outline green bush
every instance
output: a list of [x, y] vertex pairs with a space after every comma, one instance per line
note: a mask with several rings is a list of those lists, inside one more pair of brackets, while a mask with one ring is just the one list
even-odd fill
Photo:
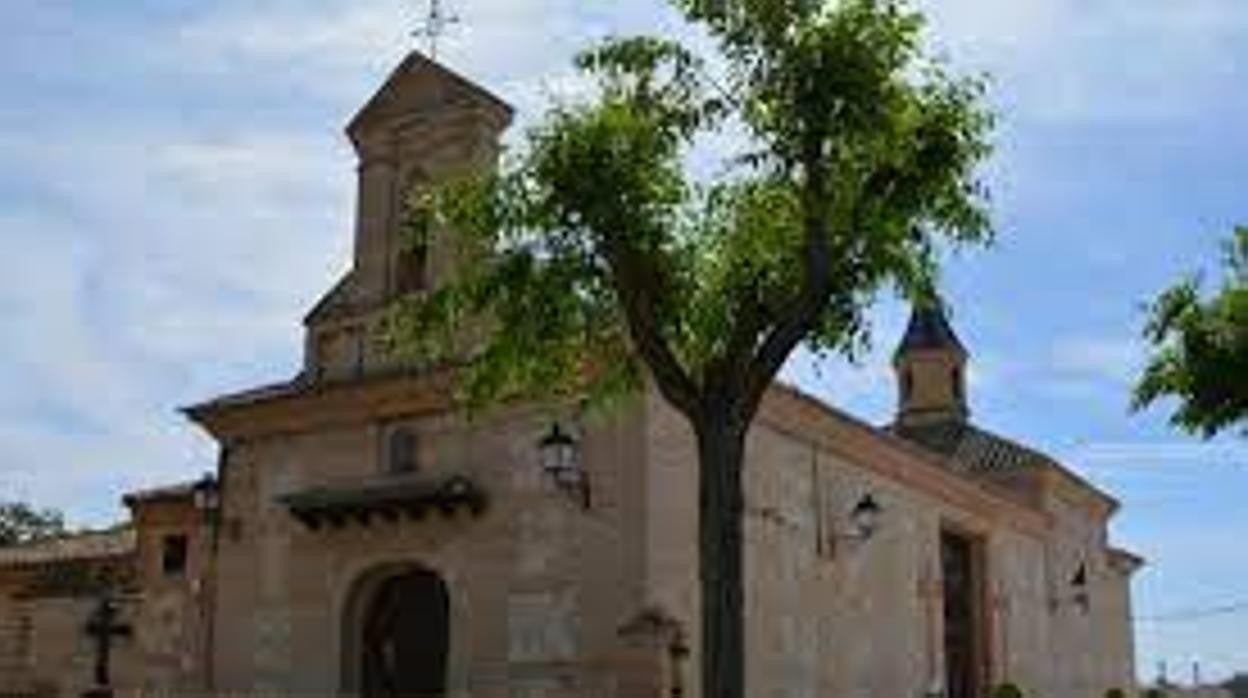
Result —
[[1163, 690], [1159, 688], [1150, 688], [1143, 694], [1144, 698], [1167, 698], [1167, 693]]
[[1111, 688], [1105, 693], [1105, 698], [1126, 698], [1126, 694], [1122, 689], [1118, 688]]
[[995, 687], [992, 692], [991, 698], [1026, 698], [1021, 688], [1015, 684], [1010, 682], [1006, 682]]

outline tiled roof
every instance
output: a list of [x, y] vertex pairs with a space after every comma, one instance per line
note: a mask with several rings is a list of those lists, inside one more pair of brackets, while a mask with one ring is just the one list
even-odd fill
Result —
[[924, 306], [915, 305], [905, 333], [897, 350], [898, 354], [914, 350], [926, 350], [951, 348], [965, 355], [966, 351], [950, 324], [942, 307], [938, 303]]
[[1111, 547], [1108, 551], [1108, 555], [1110, 564], [1123, 573], [1130, 574], [1135, 572], [1145, 565], [1146, 561], [1140, 556], [1127, 550], [1116, 547]]
[[894, 424], [888, 428], [892, 433], [945, 457], [956, 470], [972, 473], [997, 473], [1044, 465], [1051, 460], [1042, 454], [1008, 439], [1001, 437], [959, 420], [946, 420], [938, 422], [914, 425]]
[[127, 493], [123, 498], [124, 503], [131, 506], [133, 503], [157, 500], [184, 499], [193, 497], [197, 491], [216, 488], [216, 483], [212, 476], [206, 476], [197, 480], [179, 483], [167, 486], [153, 488]]
[[886, 430], [945, 458], [953, 470], [973, 475], [1015, 473], [1027, 470], [1044, 470], [1056, 473], [1104, 501], [1112, 510], [1118, 508], [1119, 502], [1075, 472], [1045, 454], [960, 420], [951, 419], [927, 424], [895, 424], [888, 426]]
[[298, 394], [305, 386], [297, 379], [264, 386], [218, 397], [204, 403], [183, 409], [193, 417], [199, 412], [216, 408], [240, 406]]
[[109, 530], [88, 532], [11, 547], [0, 547], [0, 567], [11, 567], [37, 565], [72, 561], [122, 557], [133, 554], [136, 547], [135, 533], [133, 527], [125, 526]]

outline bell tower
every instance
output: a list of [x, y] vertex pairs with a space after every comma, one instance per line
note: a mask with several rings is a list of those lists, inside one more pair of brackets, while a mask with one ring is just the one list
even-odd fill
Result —
[[314, 380], [348, 380], [395, 367], [392, 358], [379, 348], [379, 331], [386, 308], [397, 298], [438, 286], [453, 275], [456, 263], [451, 231], [435, 231], [426, 246], [405, 238], [403, 222], [410, 199], [424, 187], [496, 166], [501, 136], [512, 120], [513, 108], [489, 91], [414, 50], [404, 59], [350, 122], [346, 130], [359, 160], [353, 263], [351, 269], [306, 317], [305, 377]]
[[966, 389], [966, 366], [968, 354], [951, 327], [942, 304], [937, 301], [915, 306], [904, 336], [894, 355], [893, 361], [898, 385], [898, 406], [897, 423], [906, 426], [948, 421], [965, 422], [969, 416]]
[[408, 197], [416, 190], [455, 175], [494, 166], [499, 150], [499, 137], [512, 118], [512, 109], [499, 98], [420, 53], [412, 51], [348, 125], [347, 131], [358, 157], [358, 189], [354, 270], [359, 294], [374, 303], [434, 282], [441, 271], [438, 250], [427, 250], [426, 269], [416, 269], [404, 256], [401, 223]]

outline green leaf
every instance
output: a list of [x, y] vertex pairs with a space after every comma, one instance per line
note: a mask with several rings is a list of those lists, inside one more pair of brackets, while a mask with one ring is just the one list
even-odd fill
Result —
[[1169, 421], [1178, 428], [1208, 438], [1238, 424], [1248, 433], [1248, 229], [1238, 228], [1224, 247], [1225, 279], [1216, 291], [1202, 297], [1202, 280], [1197, 275], [1183, 280], [1161, 293], [1148, 309], [1148, 319], [1142, 335], [1154, 351], [1134, 389], [1132, 408], [1138, 411], [1162, 400], [1175, 405]]

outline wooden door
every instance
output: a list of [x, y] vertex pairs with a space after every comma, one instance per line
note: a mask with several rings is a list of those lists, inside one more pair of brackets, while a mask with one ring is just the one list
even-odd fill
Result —
[[981, 637], [982, 617], [979, 600], [981, 587], [975, 543], [971, 539], [945, 531], [942, 535], [941, 555], [943, 582], [946, 698], [979, 698], [983, 695], [980, 675], [981, 653], [984, 645]]
[[446, 671], [449, 635], [448, 600], [445, 585], [435, 573], [421, 570], [397, 575], [381, 583], [364, 615], [362, 633], [362, 691], [364, 698], [443, 698], [446, 690]]

